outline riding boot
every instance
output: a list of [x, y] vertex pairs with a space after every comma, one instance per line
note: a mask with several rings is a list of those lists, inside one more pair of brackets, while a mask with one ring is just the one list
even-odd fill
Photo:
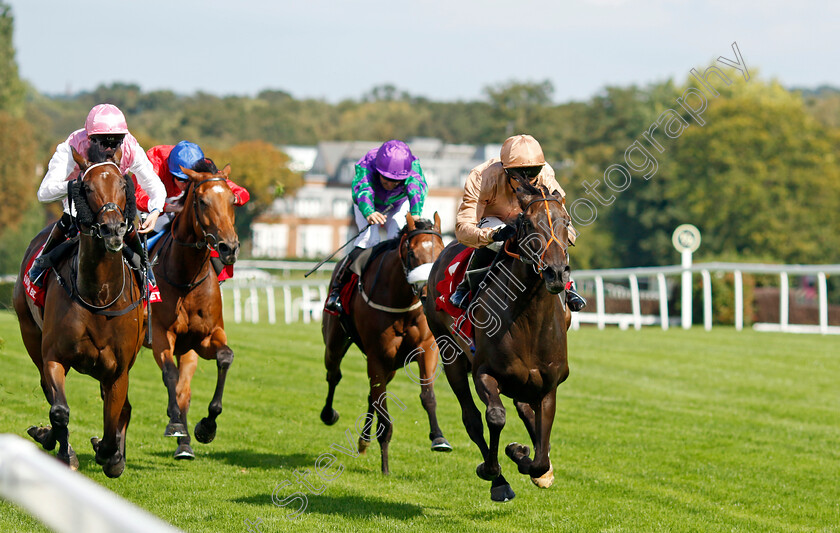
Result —
[[343, 314], [343, 307], [340, 300], [340, 294], [342, 287], [346, 284], [350, 266], [357, 255], [361, 248], [355, 248], [352, 252], [343, 258], [341, 263], [339, 264], [337, 272], [330, 287], [330, 291], [325, 304], [325, 310], [338, 314]]
[[42, 287], [44, 279], [43, 275], [47, 269], [53, 267], [55, 258], [51, 255], [58, 245], [65, 241], [69, 230], [72, 226], [72, 218], [68, 213], [64, 213], [53, 227], [41, 251], [34, 261], [28, 273], [30, 280], [38, 287]]
[[153, 270], [149, 262], [148, 254], [142, 242], [139, 234], [134, 227], [130, 229], [125, 238], [126, 247], [133, 253], [129, 260], [135, 268], [140, 269], [144, 271], [149, 282], [152, 286], [156, 286]]
[[468, 308], [471, 301], [470, 295], [471, 291], [471, 287], [478, 287], [483, 279], [486, 272], [481, 272], [481, 270], [486, 269], [496, 254], [495, 252], [486, 248], [479, 248], [472, 253], [463, 279], [449, 298], [450, 303], [456, 307], [466, 310]]
[[576, 288], [574, 282], [570, 281], [570, 287], [566, 291], [566, 302], [569, 307], [571, 311], [576, 312], [580, 311], [585, 307], [587, 303], [586, 299], [576, 292]]

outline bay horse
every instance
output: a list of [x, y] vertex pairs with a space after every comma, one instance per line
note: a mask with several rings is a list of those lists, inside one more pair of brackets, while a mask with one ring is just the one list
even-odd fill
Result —
[[[570, 310], [565, 305], [565, 291], [569, 276], [567, 252], [569, 218], [562, 196], [554, 196], [547, 190], [522, 185], [516, 192], [521, 214], [507, 222], [518, 231], [498, 254], [466, 313], [474, 325], [474, 355], [470, 357], [471, 347], [448, 313], [436, 309], [437, 288], [453, 258], [466, 247], [456, 242], [451, 243], [441, 254], [432, 269], [429, 279], [429, 297], [425, 303], [425, 311], [439, 348], [446, 376], [461, 406], [463, 422], [469, 436], [478, 447], [484, 460], [476, 469], [477, 476], [491, 482], [491, 500], [506, 501], [516, 496], [501, 472], [498, 456], [500, 434], [505, 424], [505, 410], [499, 395], [511, 397], [534, 445], [535, 456], [531, 460], [529, 447], [514, 443], [508, 445], [505, 451], [517, 465], [520, 473], [528, 474], [537, 486], [548, 487], [553, 481], [553, 470], [549, 457], [550, 435], [555, 413], [556, 388], [568, 377], [567, 331], [571, 318]], [[470, 375], [479, 398], [487, 406], [485, 416], [489, 431], [489, 446], [485, 439], [481, 415], [475, 404], [468, 384]]]
[[214, 395], [209, 404], [208, 415], [195, 424], [194, 435], [199, 442], [209, 443], [215, 438], [217, 418], [222, 411], [222, 398], [226, 377], [235, 353], [228, 345], [224, 326], [221, 293], [218, 281], [210, 261], [211, 250], [216, 249], [223, 263], [229, 265], [236, 261], [239, 251], [239, 241], [234, 225], [234, 196], [226, 181], [230, 174], [230, 164], [220, 171], [207, 162], [200, 162], [197, 171], [182, 169], [190, 179], [183, 197], [183, 206], [173, 220], [170, 231], [156, 243], [152, 250], [152, 256], [156, 261], [154, 268], [162, 300], [154, 304], [151, 321], [152, 339], [151, 347], [156, 361], [162, 372], [163, 381], [168, 393], [167, 413], [169, 420], [163, 436], [178, 438], [175, 459], [194, 459], [187, 424], [187, 416], [191, 399], [191, 383], [199, 357], [217, 362], [217, 380]]
[[334, 425], [340, 416], [333, 406], [334, 392], [341, 378], [340, 363], [353, 341], [366, 356], [369, 382], [368, 408], [362, 424], [357, 424], [359, 453], [364, 453], [370, 444], [374, 410], [378, 415], [375, 435], [381, 447], [381, 472], [389, 475], [388, 447], [394, 429], [387, 408], [387, 397], [405, 409], [400, 400], [385, 390], [397, 371], [416, 357], [419, 366], [421, 390], [420, 400], [429, 417], [432, 451], [451, 451], [451, 447], [438, 426], [433, 382], [437, 375], [437, 353], [433, 348], [435, 342], [422, 309], [421, 300], [425, 297], [427, 272], [444, 247], [440, 229], [440, 217], [435, 213], [433, 222], [406, 215], [407, 222], [396, 238], [381, 244], [387, 250], [371, 259], [345, 307], [350, 314], [342, 325], [342, 318], [324, 311], [322, 333], [325, 345], [325, 364], [327, 372], [328, 394], [320, 418], [326, 425]]
[[136, 215], [133, 181], [119, 172], [120, 150], [109, 160], [92, 148], [87, 155], [97, 163], [90, 161], [73, 150], [73, 159], [82, 171], [81, 178], [69, 183], [70, 197], [76, 211], [76, 222], [79, 233], [77, 251], [59, 261], [44, 288], [45, 292], [43, 308], [36, 306], [26, 293], [24, 282], [32, 258], [44, 243], [51, 229], [50, 225], [35, 237], [25, 253], [14, 291], [13, 301], [25, 347], [41, 375], [41, 387], [50, 406], [49, 416], [51, 426], [29, 428], [28, 433], [48, 451], [58, 445], [57, 458], [76, 470], [80, 462], [68, 440], [70, 411], [65, 393], [65, 378], [71, 368], [98, 380], [104, 404], [104, 426], [102, 439], [92, 439], [96, 460], [108, 477], [117, 478], [125, 469], [126, 432], [131, 416], [131, 406], [128, 399], [129, 371], [134, 363], [141, 344], [144, 327], [144, 307], [140, 305], [143, 292], [121, 252], [127, 228]]

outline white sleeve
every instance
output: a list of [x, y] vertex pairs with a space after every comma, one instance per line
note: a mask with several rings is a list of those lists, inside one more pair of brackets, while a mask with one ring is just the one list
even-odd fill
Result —
[[63, 199], [67, 194], [67, 179], [71, 174], [75, 168], [76, 164], [72, 157], [72, 152], [69, 143], [65, 141], [57, 146], [56, 150], [49, 163], [47, 172], [41, 183], [37, 194], [40, 201], [45, 203]]
[[147, 194], [149, 198], [148, 207], [150, 212], [156, 209], [162, 212], [166, 196], [166, 190], [161, 180], [155, 171], [145, 152], [141, 149], [137, 149], [132, 166], [128, 170], [134, 174], [137, 179], [140, 186]]

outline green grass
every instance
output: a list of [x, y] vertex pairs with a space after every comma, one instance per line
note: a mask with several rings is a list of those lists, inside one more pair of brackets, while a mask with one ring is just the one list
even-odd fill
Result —
[[[109, 481], [94, 463], [88, 437], [101, 434], [101, 409], [96, 382], [73, 372], [69, 378], [70, 429], [83, 474], [186, 531], [248, 531], [244, 520], [262, 520], [261, 531], [748, 531], [840, 531], [840, 343], [837, 338], [757, 333], [716, 327], [715, 332], [647, 329], [642, 332], [586, 329], [570, 334], [571, 378], [558, 390], [558, 408], [551, 441], [556, 483], [548, 490], [537, 489], [504, 457], [501, 466], [518, 497], [503, 505], [489, 501], [489, 485], [473, 474], [481, 458], [463, 429], [457, 404], [443, 376], [437, 383], [438, 412], [443, 430], [455, 449], [450, 455], [429, 452], [427, 419], [418, 398], [420, 388], [399, 372], [390, 389], [408, 406], [404, 412], [392, 406], [394, 433], [390, 451], [391, 477], [380, 476], [378, 445], [356, 459], [336, 453], [345, 470], [318, 495], [309, 495], [307, 512], [295, 522], [286, 520], [287, 509], [272, 505], [271, 494], [278, 482], [294, 479], [293, 470], [313, 469], [316, 458], [342, 439], [364, 408], [367, 391], [363, 357], [354, 348], [345, 359], [335, 406], [343, 415], [334, 427], [323, 426], [318, 417], [326, 391], [319, 325], [230, 325], [228, 331], [236, 356], [228, 382], [217, 438], [211, 445], [194, 444], [197, 456], [194, 462], [173, 462], [174, 441], [162, 437], [165, 421], [165, 391], [150, 352], [143, 350], [131, 375], [132, 422], [129, 431], [127, 468], [121, 478]], [[39, 387], [37, 371], [22, 348], [15, 316], [3, 311], [0, 316], [0, 432], [24, 435], [28, 425], [48, 422], [48, 406]], [[215, 365], [202, 360], [193, 383], [192, 424], [204, 415], [215, 381]], [[0, 502], [0, 531], [41, 531], [34, 521], [13, 506]], [[510, 401], [502, 442], [528, 440]]]

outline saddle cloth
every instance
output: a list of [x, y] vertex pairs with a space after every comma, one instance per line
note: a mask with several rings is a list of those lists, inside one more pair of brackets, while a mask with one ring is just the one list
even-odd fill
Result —
[[444, 277], [436, 286], [436, 290], [440, 294], [435, 303], [436, 310], [445, 312], [453, 318], [459, 333], [465, 339], [470, 339], [473, 343], [473, 326], [467, 315], [467, 311], [453, 305], [449, 299], [465, 276], [471, 256], [475, 249], [468, 247], [455, 256], [446, 269]]

